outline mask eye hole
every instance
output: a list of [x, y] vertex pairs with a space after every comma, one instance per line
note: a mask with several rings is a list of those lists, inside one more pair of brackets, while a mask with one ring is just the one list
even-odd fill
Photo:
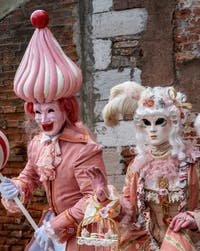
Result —
[[37, 114], [42, 114], [37, 110], [34, 112]]
[[162, 118], [158, 118], [155, 123], [155, 125], [162, 125], [162, 126], [166, 125], [166, 121], [167, 123], [166, 119]]
[[54, 112], [54, 110], [53, 109], [49, 109], [48, 112], [49, 113]]
[[144, 125], [147, 126], [151, 126], [151, 122], [150, 121], [146, 119], [142, 119]]

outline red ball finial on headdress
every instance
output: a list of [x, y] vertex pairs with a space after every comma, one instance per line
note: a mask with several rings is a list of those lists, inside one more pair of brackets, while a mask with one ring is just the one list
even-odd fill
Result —
[[82, 74], [79, 68], [70, 58], [66, 56], [60, 45], [47, 26], [49, 20], [48, 13], [43, 10], [35, 10], [30, 17], [32, 24], [36, 28], [30, 41], [20, 64], [14, 78], [14, 90], [17, 96], [28, 102], [48, 103], [63, 98], [67, 98], [71, 97], [79, 90], [82, 83]]
[[33, 12], [30, 18], [30, 20], [32, 24], [35, 28], [41, 29], [46, 27], [48, 25], [49, 21], [49, 17], [47, 12], [43, 10], [37, 10]]

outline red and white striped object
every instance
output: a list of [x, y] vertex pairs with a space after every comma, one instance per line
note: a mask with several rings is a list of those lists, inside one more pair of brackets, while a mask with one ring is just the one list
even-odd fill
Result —
[[9, 143], [7, 138], [3, 132], [1, 130], [0, 132], [0, 169], [2, 169], [6, 163], [8, 159], [9, 155]]

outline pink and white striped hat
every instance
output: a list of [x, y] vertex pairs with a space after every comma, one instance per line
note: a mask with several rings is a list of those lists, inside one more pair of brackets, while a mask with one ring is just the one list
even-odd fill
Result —
[[3, 168], [7, 161], [9, 156], [9, 143], [7, 138], [5, 134], [1, 131], [0, 132], [0, 171]]
[[30, 20], [32, 24], [36, 29], [31, 39], [16, 73], [14, 80], [14, 90], [17, 96], [18, 96], [27, 102], [40, 103], [47, 103], [56, 100], [73, 96], [79, 89], [82, 83], [82, 76], [81, 71], [75, 63], [71, 59], [66, 56], [55, 38], [49, 29], [46, 27], [49, 20], [48, 13], [43, 10], [37, 10], [32, 13]]

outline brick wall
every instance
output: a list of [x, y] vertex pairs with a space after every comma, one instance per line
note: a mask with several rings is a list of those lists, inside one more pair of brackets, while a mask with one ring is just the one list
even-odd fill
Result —
[[[4, 130], [10, 142], [10, 155], [9, 160], [2, 173], [8, 177], [13, 177], [18, 175], [25, 165], [26, 161], [26, 137], [24, 129], [24, 119], [23, 101], [16, 97], [13, 91], [13, 81], [16, 70], [33, 33], [34, 29], [29, 21], [30, 16], [33, 11], [37, 9], [44, 9], [49, 13], [50, 19], [49, 26], [52, 32], [59, 42], [65, 52], [72, 60], [77, 61], [78, 59], [76, 48], [73, 38], [74, 34], [73, 29], [74, 25], [77, 20], [77, 1], [73, 0], [68, 0], [64, 1], [60, 0], [56, 1], [39, 1], [30, 1], [18, 7], [0, 20], [0, 128]], [[7, 212], [0, 202], [0, 251], [22, 251], [32, 235], [33, 231], [29, 224], [22, 215], [13, 215]], [[46, 207], [46, 201], [43, 189], [38, 189], [35, 193], [32, 202], [25, 206], [37, 223], [41, 215], [41, 211]]]
[[200, 37], [199, 33], [200, 29], [199, 25], [200, 23], [200, 1], [193, 1], [190, 0], [186, 1], [182, 1], [178, 4], [178, 8], [175, 13], [175, 34], [174, 38], [175, 42], [175, 59], [176, 71], [177, 79], [180, 85], [184, 90], [189, 98], [190, 101], [193, 105], [194, 110], [199, 111], [200, 105], [200, 98], [198, 94], [200, 93], [200, 84], [199, 86], [200, 74], [199, 70], [200, 64], [200, 43], [199, 41]]
[[[28, 20], [32, 11], [39, 8], [47, 10], [50, 16], [50, 28], [68, 56], [75, 61], [79, 59], [84, 77], [84, 84], [80, 94], [83, 119], [95, 133], [98, 141], [104, 147], [104, 158], [107, 169], [109, 181], [120, 190], [123, 186], [126, 169], [128, 164], [135, 156], [134, 148], [128, 146], [134, 146], [134, 133], [132, 127], [131, 117], [125, 117], [117, 128], [111, 129], [104, 127], [101, 112], [108, 98], [110, 88], [116, 84], [129, 80], [135, 80], [143, 85], [170, 85], [174, 83], [177, 88], [187, 93], [190, 102], [194, 104], [193, 112], [190, 116], [188, 125], [185, 129], [185, 137], [195, 139], [196, 135], [193, 129], [194, 112], [199, 110], [199, 84], [200, 76], [199, 65], [199, 35], [200, 1], [186, 0], [152, 1], [122, 0], [103, 0], [77, 1], [73, 0], [41, 1], [27, 1], [0, 20], [0, 128], [5, 130], [10, 142], [11, 150], [9, 161], [3, 172], [8, 177], [16, 176], [23, 168], [26, 162], [26, 137], [24, 131], [24, 119], [23, 102], [15, 96], [12, 90], [13, 78], [18, 65], [32, 34], [33, 30]], [[14, 217], [4, 210], [0, 203], [0, 251], [9, 250], [15, 251], [24, 250], [24, 246], [32, 234], [32, 230], [23, 216], [18, 215]], [[32, 202], [26, 206], [37, 222], [42, 209], [46, 207], [46, 202], [43, 189], [39, 189], [35, 194]], [[77, 25], [76, 21], [80, 22], [80, 31]]]

